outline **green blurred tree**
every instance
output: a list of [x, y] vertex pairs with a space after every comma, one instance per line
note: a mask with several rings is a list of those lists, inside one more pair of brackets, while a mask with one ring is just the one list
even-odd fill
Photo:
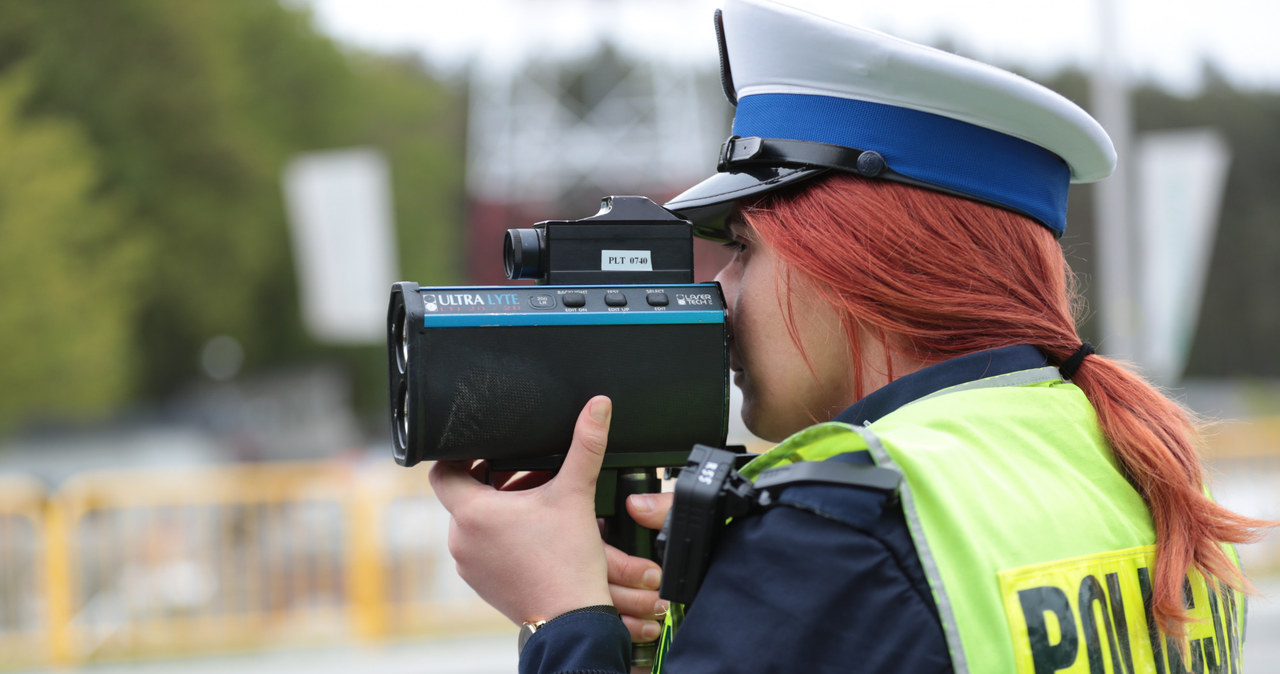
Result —
[[0, 147], [4, 148], [4, 161], [0, 163], [0, 289], [0, 370], [0, 430], [22, 418], [75, 414], [102, 414], [127, 399], [138, 357], [133, 338], [141, 264], [150, 252], [146, 238], [120, 236], [125, 226], [120, 201], [99, 192], [100, 171], [95, 150], [74, 121], [49, 117], [24, 120], [20, 109], [31, 87], [30, 69], [13, 66], [0, 75]]
[[[406, 260], [401, 273], [438, 283], [456, 282], [461, 206], [462, 113], [455, 94], [409, 60], [344, 52], [314, 29], [306, 11], [260, 0], [79, 2], [72, 0], [0, 3], [0, 76], [24, 68], [28, 85], [12, 94], [10, 107], [30, 122], [55, 118], [97, 161], [81, 188], [116, 211], [94, 215], [118, 223], [109, 236], [133, 252], [128, 287], [106, 278], [104, 291], [129, 294], [114, 310], [137, 344], [125, 376], [115, 399], [163, 397], [199, 377], [197, 352], [213, 335], [232, 335], [244, 345], [249, 371], [326, 359], [345, 361], [377, 380], [372, 349], [332, 349], [310, 342], [301, 326], [280, 185], [280, 169], [298, 152], [356, 145], [375, 145], [389, 155]], [[34, 368], [48, 367], [56, 356], [47, 351], [31, 355]], [[32, 306], [49, 306], [43, 290], [24, 298]], [[53, 239], [44, 243], [52, 255], [65, 244]]]

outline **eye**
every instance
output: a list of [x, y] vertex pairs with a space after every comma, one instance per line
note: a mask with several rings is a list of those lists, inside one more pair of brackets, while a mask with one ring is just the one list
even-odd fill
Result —
[[743, 241], [735, 239], [723, 243], [722, 246], [736, 254], [740, 254], [746, 250], [747, 244]]

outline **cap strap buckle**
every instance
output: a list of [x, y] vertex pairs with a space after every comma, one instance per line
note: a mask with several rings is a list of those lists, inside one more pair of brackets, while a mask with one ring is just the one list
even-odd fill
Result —
[[746, 162], [757, 156], [762, 148], [762, 139], [758, 137], [750, 137], [744, 138], [736, 136], [730, 136], [722, 146], [717, 167], [718, 172], [726, 172], [731, 164], [738, 162]]
[[800, 166], [833, 169], [860, 174], [865, 177], [876, 177], [889, 171], [883, 156], [874, 151], [867, 151], [819, 142], [785, 139], [731, 136], [723, 143], [718, 163], [718, 171], [727, 172], [735, 165], [749, 164], [775, 166]]

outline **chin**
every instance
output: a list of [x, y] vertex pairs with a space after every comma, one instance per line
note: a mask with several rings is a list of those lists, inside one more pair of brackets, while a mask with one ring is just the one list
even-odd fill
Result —
[[749, 402], [744, 402], [741, 415], [744, 424], [751, 433], [760, 438], [770, 442], [777, 443], [792, 434], [778, 428], [776, 422], [760, 415]]

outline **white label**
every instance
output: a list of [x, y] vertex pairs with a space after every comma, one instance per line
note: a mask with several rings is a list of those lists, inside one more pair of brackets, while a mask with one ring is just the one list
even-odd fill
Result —
[[652, 271], [651, 256], [650, 251], [644, 250], [601, 250], [601, 271]]

